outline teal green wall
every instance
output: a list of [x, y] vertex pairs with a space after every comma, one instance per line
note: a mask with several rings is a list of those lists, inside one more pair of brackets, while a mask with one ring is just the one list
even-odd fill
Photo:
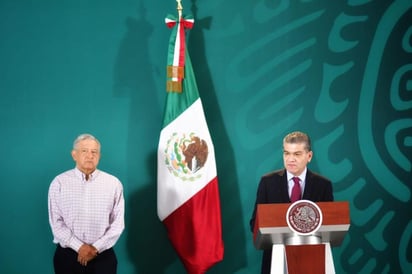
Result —
[[[188, 38], [189, 49], [206, 115], [215, 145], [222, 204], [225, 259], [209, 273], [258, 273], [260, 266], [260, 252], [254, 249], [248, 225], [260, 176], [281, 166], [281, 141], [286, 133], [297, 129], [309, 132], [314, 142], [314, 160], [309, 167], [333, 179], [336, 200], [350, 201], [352, 225], [342, 245], [333, 249], [337, 273], [412, 273], [412, 167], [412, 1], [322, 0], [291, 1], [183, 0], [184, 13], [195, 15], [196, 23]], [[89, 132], [100, 138], [103, 146], [100, 168], [118, 176], [124, 184], [126, 203], [126, 229], [116, 247], [119, 261], [119, 273], [184, 273], [183, 268], [166, 237], [165, 231], [156, 214], [156, 152], [165, 97], [165, 72], [167, 47], [170, 31], [164, 24], [166, 13], [176, 13], [176, 1], [100, 0], [0, 0], [0, 149], [2, 156], [0, 167], [0, 243], [0, 274], [52, 273], [53, 242], [47, 216], [47, 189], [54, 176], [74, 166], [70, 154], [72, 141], [80, 133]]]

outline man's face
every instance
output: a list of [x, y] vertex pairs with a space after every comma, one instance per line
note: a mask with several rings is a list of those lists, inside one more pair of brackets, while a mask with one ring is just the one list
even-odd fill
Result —
[[96, 141], [92, 140], [82, 140], [77, 144], [77, 148], [72, 150], [72, 156], [76, 164], [77, 168], [81, 171], [86, 174], [90, 174], [96, 169], [99, 162], [100, 156], [100, 146]]
[[313, 153], [312, 151], [306, 151], [304, 143], [283, 143], [283, 155], [284, 165], [287, 170], [295, 176], [299, 176], [304, 170], [308, 163], [312, 159]]

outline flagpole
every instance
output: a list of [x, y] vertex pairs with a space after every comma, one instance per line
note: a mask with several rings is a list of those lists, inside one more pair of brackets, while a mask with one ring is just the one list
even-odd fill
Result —
[[177, 8], [179, 17], [179, 21], [180, 21], [182, 14], [182, 12], [183, 8], [181, 4], [181, 0], [176, 0], [177, 4]]

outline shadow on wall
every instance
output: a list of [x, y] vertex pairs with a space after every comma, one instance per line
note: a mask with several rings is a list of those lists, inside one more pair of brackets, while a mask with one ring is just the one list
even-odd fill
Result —
[[157, 216], [156, 193], [156, 168], [157, 164], [156, 157], [157, 144], [161, 125], [161, 111], [157, 107], [156, 88], [152, 73], [153, 64], [148, 55], [149, 49], [147, 44], [154, 28], [145, 17], [145, 8], [141, 6], [139, 10], [140, 14], [137, 19], [130, 17], [126, 18], [125, 23], [127, 31], [120, 45], [114, 69], [114, 84], [113, 91], [115, 96], [130, 98], [130, 108], [127, 142], [127, 178], [124, 182], [125, 196], [127, 191], [126, 208], [126, 227], [125, 232], [128, 256], [135, 268], [135, 273], [164, 273], [166, 268], [177, 259], [176, 255], [167, 238], [166, 231]]
[[214, 144], [221, 201], [221, 207], [223, 230], [223, 235], [225, 248], [223, 261], [212, 267], [208, 273], [234, 273], [247, 265], [246, 252], [246, 241], [245, 237], [246, 233], [244, 228], [241, 224], [245, 217], [242, 215], [240, 194], [233, 150], [224, 124], [223, 119], [216, 96], [216, 91], [214, 87], [205, 53], [204, 30], [210, 28], [212, 17], [202, 18], [197, 18], [197, 10], [196, 1], [192, 0], [191, 12], [195, 19], [195, 24], [193, 28], [190, 32], [188, 44], [189, 51], [200, 94], [204, 107], [205, 114], [211, 136]]
[[[156, 199], [157, 193], [155, 175], [152, 182], [146, 183], [144, 187], [134, 192], [129, 198], [128, 209], [129, 207], [129, 221], [127, 237], [127, 249], [130, 257], [135, 267], [136, 273], [165, 273], [167, 268], [178, 258], [167, 237], [167, 233], [163, 225], [158, 219], [156, 207]], [[146, 162], [150, 166], [156, 166], [156, 154], [152, 154]]]

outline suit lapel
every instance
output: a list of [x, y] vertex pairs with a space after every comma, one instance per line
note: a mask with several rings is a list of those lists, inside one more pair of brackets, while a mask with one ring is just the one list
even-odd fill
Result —
[[302, 199], [309, 200], [311, 200], [312, 195], [313, 179], [312, 172], [307, 169], [307, 172], [305, 180], [305, 185], [304, 192], [302, 196]]
[[290, 199], [288, 190], [288, 186], [287, 173], [285, 168], [281, 173], [280, 172], [282, 182], [281, 183], [281, 192], [282, 198], [281, 196], [282, 202], [288, 203], [286, 202], [290, 202]]

